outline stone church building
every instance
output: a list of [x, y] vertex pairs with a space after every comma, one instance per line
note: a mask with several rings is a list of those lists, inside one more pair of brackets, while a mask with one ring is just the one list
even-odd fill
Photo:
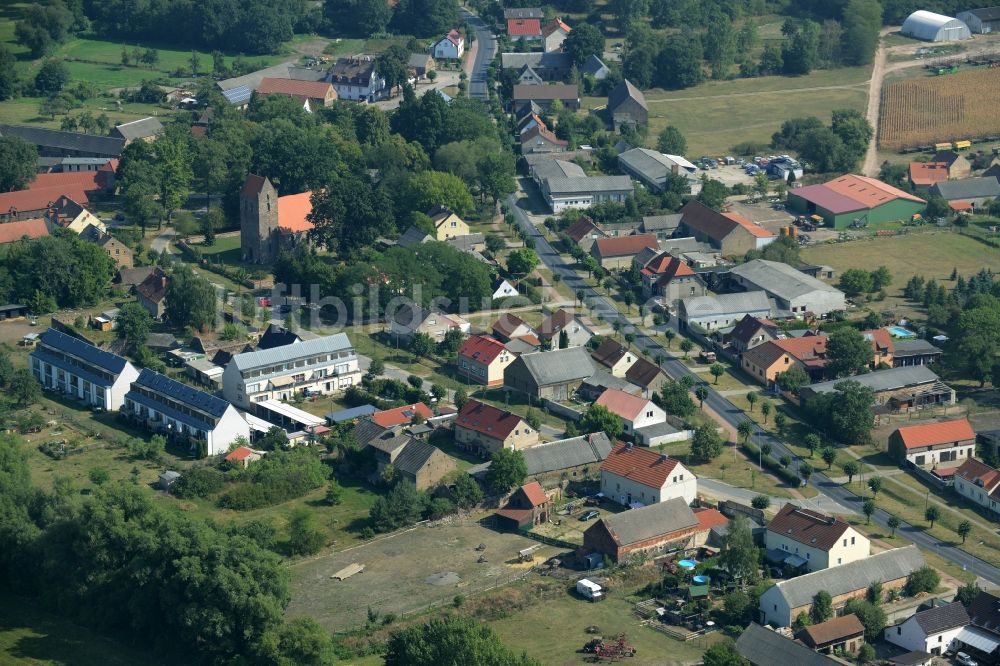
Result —
[[312, 210], [311, 191], [279, 197], [275, 188], [267, 177], [249, 173], [240, 192], [241, 254], [244, 262], [264, 264], [273, 262], [281, 249], [291, 249], [300, 244], [308, 243], [308, 234], [315, 226], [307, 219]]

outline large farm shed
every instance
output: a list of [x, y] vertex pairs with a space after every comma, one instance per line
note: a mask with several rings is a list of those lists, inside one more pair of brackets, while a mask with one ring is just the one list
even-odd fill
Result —
[[924, 200], [875, 179], [851, 174], [847, 174], [824, 184], [808, 186], [788, 191], [788, 208], [803, 215], [819, 215], [827, 226], [837, 229], [847, 228], [856, 220], [873, 224], [910, 219], [914, 214], [922, 212], [926, 204]]
[[906, 36], [921, 40], [937, 42], [942, 41], [954, 41], [971, 38], [971, 33], [968, 26], [959, 19], [923, 10], [914, 11], [904, 22], [900, 33]]
[[957, 13], [957, 18], [965, 23], [969, 28], [971, 32], [979, 34], [987, 34], [996, 31], [1000, 31], [1000, 6], [996, 6], [987, 8], [973, 9]]

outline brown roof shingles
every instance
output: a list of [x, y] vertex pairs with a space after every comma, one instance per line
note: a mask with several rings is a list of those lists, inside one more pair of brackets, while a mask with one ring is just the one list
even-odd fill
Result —
[[819, 550], [828, 551], [834, 546], [850, 525], [841, 519], [798, 507], [790, 503], [784, 506], [769, 523], [767, 530]]
[[650, 449], [628, 446], [623, 443], [618, 443], [605, 460], [601, 467], [601, 471], [617, 475], [656, 489], [662, 488], [664, 484], [677, 465], [678, 461]]

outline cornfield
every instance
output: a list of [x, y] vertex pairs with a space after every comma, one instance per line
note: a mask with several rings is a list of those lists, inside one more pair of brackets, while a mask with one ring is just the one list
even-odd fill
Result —
[[1000, 68], [970, 70], [943, 76], [913, 79], [890, 84], [884, 88], [879, 125], [879, 145], [885, 149], [896, 149], [926, 146], [936, 143], [978, 138], [1000, 134]]

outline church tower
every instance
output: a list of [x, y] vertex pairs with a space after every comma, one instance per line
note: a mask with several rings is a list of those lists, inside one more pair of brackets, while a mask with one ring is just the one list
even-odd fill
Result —
[[255, 263], [270, 263], [274, 258], [275, 252], [276, 234], [278, 226], [278, 201], [277, 192], [267, 177], [249, 173], [240, 192], [239, 204], [240, 208], [241, 250], [244, 262]]

